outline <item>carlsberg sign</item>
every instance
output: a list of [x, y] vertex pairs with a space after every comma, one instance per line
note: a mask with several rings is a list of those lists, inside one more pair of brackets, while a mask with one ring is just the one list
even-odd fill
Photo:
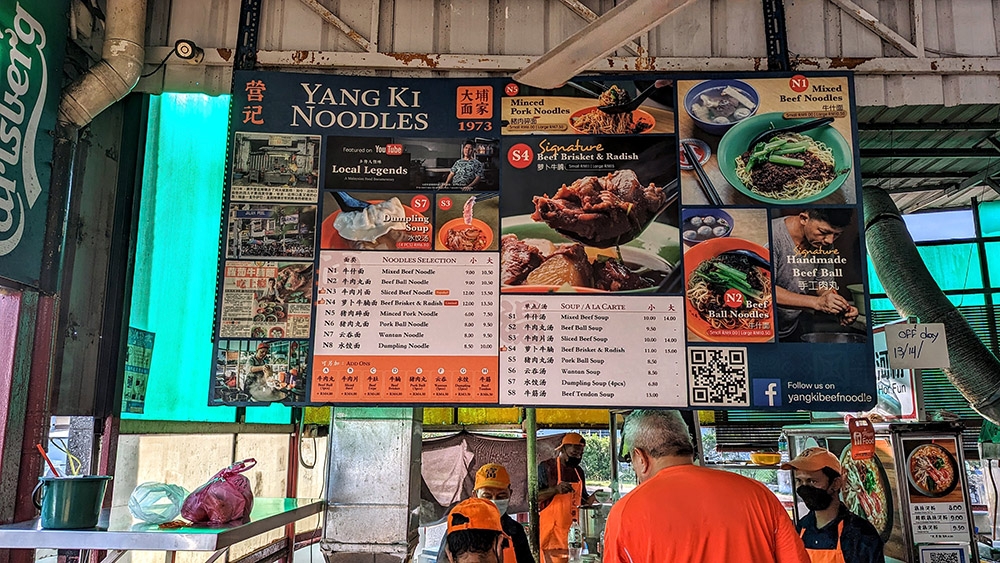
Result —
[[41, 267], [49, 184], [51, 179], [52, 135], [59, 98], [66, 31], [68, 1], [48, 1], [44, 2], [13, 2], [0, 9], [0, 72], [6, 80], [0, 81], [0, 276], [30, 285], [37, 285]]

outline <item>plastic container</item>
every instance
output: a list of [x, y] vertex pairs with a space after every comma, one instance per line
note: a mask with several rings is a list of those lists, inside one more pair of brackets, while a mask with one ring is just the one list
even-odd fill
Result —
[[61, 477], [48, 476], [40, 478], [33, 492], [34, 505], [41, 511], [40, 519], [42, 529], [82, 529], [93, 528], [97, 526], [108, 481], [112, 480], [112, 476], [81, 476]]

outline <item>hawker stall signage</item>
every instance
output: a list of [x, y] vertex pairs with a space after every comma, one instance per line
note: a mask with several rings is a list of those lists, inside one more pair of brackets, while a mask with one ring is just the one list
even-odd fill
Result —
[[[852, 81], [847, 74], [594, 76], [559, 91], [524, 90], [506, 79], [402, 79], [238, 72], [235, 83], [220, 288], [211, 404], [447, 404], [863, 410], [875, 404], [871, 333], [847, 287], [867, 282], [861, 236]], [[622, 107], [647, 88], [651, 95], [637, 108]]]
[[60, 0], [49, 2], [11, 2], [0, 8], [0, 29], [4, 39], [0, 43], [0, 66], [6, 79], [0, 89], [0, 216], [0, 276], [37, 287], [41, 272], [51, 166], [53, 138], [50, 132], [54, 127], [60, 92], [60, 83], [66, 31], [68, 2]]

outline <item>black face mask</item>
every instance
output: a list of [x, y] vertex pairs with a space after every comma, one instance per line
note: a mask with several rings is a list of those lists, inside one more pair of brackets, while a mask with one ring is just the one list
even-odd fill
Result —
[[823, 510], [829, 507], [833, 500], [832, 494], [823, 489], [804, 485], [797, 488], [796, 492], [803, 501], [808, 509], [813, 510]]
[[582, 457], [568, 456], [566, 460], [566, 465], [570, 467], [575, 467], [579, 466], [580, 462], [582, 461]]

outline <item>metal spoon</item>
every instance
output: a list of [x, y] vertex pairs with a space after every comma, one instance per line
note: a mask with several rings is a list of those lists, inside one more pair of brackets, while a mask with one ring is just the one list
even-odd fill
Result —
[[345, 192], [333, 191], [331, 194], [339, 206], [342, 213], [347, 212], [361, 211], [372, 205], [371, 203], [354, 198]]
[[830, 124], [835, 120], [831, 117], [812, 120], [789, 126], [765, 130], [752, 138], [748, 145], [747, 149], [752, 151], [757, 144], [778, 135], [786, 133], [799, 133]]
[[553, 227], [555, 231], [570, 239], [595, 248], [608, 248], [628, 243], [637, 237], [661, 214], [673, 203], [677, 201], [679, 194], [677, 180], [673, 180], [664, 187], [666, 198], [663, 204], [642, 224], [616, 237], [606, 239], [585, 237], [573, 232]]
[[651, 95], [656, 88], [656, 84], [654, 84], [649, 86], [629, 102], [622, 104], [615, 104], [599, 106], [598, 109], [610, 115], [624, 113], [633, 111], [639, 107], [643, 101]]

